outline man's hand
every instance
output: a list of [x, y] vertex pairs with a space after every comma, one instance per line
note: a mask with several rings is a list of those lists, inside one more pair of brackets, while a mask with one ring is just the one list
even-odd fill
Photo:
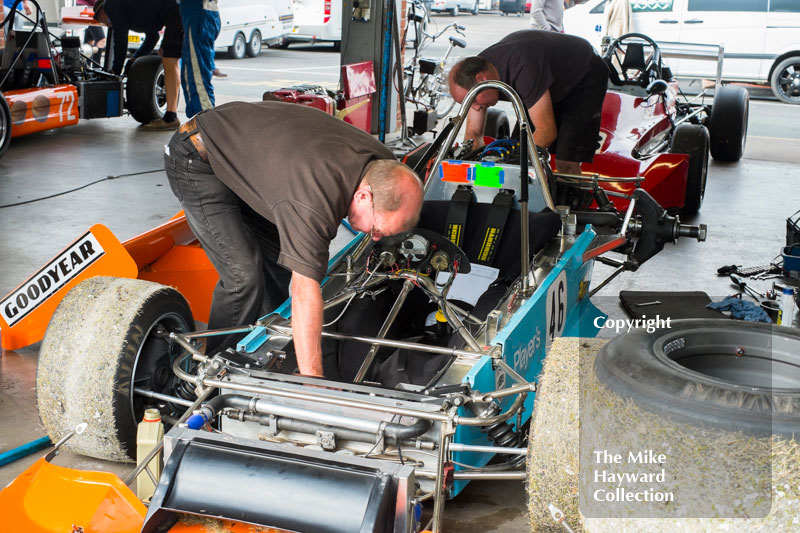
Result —
[[471, 108], [467, 115], [466, 122], [464, 141], [468, 141], [469, 139], [473, 139], [473, 150], [483, 146], [484, 146], [483, 137], [487, 113], [486, 108], [478, 109]]
[[292, 294], [292, 318], [293, 336], [297, 361], [300, 373], [304, 375], [323, 377], [321, 343], [321, 338], [323, 314], [323, 304], [320, 285], [317, 281], [293, 271], [291, 288]]
[[26, 0], [22, 2], [23, 6], [23, 8], [26, 14], [29, 15], [32, 13], [32, 9], [27, 1], [28, 0]]

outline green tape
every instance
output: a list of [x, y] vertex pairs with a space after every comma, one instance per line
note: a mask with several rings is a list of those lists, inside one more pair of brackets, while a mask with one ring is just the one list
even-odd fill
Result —
[[501, 167], [477, 165], [473, 168], [474, 176], [474, 184], [477, 186], [486, 187], [501, 188], [504, 180], [504, 171]]

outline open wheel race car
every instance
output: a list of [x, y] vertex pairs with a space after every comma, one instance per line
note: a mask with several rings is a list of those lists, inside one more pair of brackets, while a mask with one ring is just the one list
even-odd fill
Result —
[[[202, 531], [204, 526], [185, 517], [196, 515], [232, 522], [296, 531], [333, 532], [419, 532], [423, 502], [433, 503], [428, 529], [441, 532], [444, 504], [475, 479], [524, 479], [526, 425], [531, 416], [537, 378], [551, 341], [560, 335], [594, 337], [601, 312], [589, 301], [594, 258], [611, 249], [621, 249], [642, 263], [679, 235], [699, 236], [700, 228], [681, 225], [639, 189], [624, 216], [597, 217], [612, 225], [601, 234], [564, 207], [555, 212], [548, 179], [526, 126], [520, 131], [521, 159], [517, 165], [446, 158], [477, 94], [490, 87], [511, 98], [518, 116], [525, 112], [519, 97], [505, 84], [487, 81], [470, 91], [461, 110], [426, 155], [435, 158], [425, 186], [425, 200], [419, 226], [406, 235], [376, 242], [360, 233], [333, 258], [322, 286], [326, 323], [323, 334], [325, 380], [296, 376], [289, 301], [252, 325], [212, 331], [195, 331], [192, 309], [203, 309], [192, 288], [203, 250], [192, 246], [194, 263], [173, 278], [178, 289], [150, 281], [94, 276], [75, 286], [59, 304], [40, 348], [36, 398], [42, 423], [53, 441], [71, 436], [65, 445], [82, 454], [119, 462], [135, 459], [137, 426], [146, 409], [156, 409], [172, 429], [127, 479], [144, 476], [152, 458], [163, 452], [164, 467], [147, 509], [118, 478], [57, 467], [42, 458], [0, 494], [0, 503], [25, 510], [6, 519], [20, 531], [33, 531], [42, 525], [116, 531]], [[140, 279], [176, 271], [177, 230], [167, 235], [156, 230], [157, 238], [140, 237], [128, 249], [136, 258]], [[211, 336], [234, 336], [230, 349], [205, 354], [201, 341]], [[48, 501], [56, 492], [70, 510], [50, 513]]]
[[[743, 156], [746, 139], [749, 104], [749, 95], [743, 87], [717, 86], [712, 104], [706, 103], [706, 91], [690, 100], [683, 95], [669, 68], [664, 63], [659, 45], [644, 34], [628, 33], [611, 42], [604, 55], [610, 74], [609, 87], [603, 105], [599, 147], [592, 163], [582, 163], [582, 173], [596, 175], [601, 187], [612, 193], [630, 194], [639, 187], [649, 192], [660, 205], [672, 212], [693, 215], [700, 210], [705, 193], [709, 156], [720, 162], [736, 162]], [[502, 111], [490, 110], [484, 135], [492, 137], [507, 137], [510, 131], [508, 119]], [[587, 209], [592, 204], [590, 195], [570, 195], [575, 209]], [[618, 202], [617, 207], [624, 208], [626, 202]], [[558, 203], [566, 202], [566, 198], [557, 198]]]
[[[164, 89], [164, 69], [159, 56], [153, 55], [141, 57], [131, 66], [126, 78], [115, 75], [89, 58], [92, 52], [83, 50], [79, 37], [51, 38], [43, 10], [35, 0], [28, 0], [33, 7], [32, 27], [25, 30], [11, 30], [14, 18], [24, 16], [15, 10], [22, 0], [16, 0], [2, 26], [6, 41], [0, 60], [0, 157], [6, 151], [12, 138], [51, 129], [74, 125], [81, 119], [104, 118], [122, 116], [125, 109], [138, 121], [144, 124], [163, 116], [166, 109], [166, 97]], [[111, 63], [106, 57], [106, 67]]]

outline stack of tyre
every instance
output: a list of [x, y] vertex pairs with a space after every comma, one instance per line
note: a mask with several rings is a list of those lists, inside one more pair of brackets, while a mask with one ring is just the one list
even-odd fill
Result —
[[548, 353], [538, 387], [529, 448], [529, 501], [533, 531], [564, 531], [562, 521], [576, 531], [601, 532], [800, 531], [800, 330], [725, 320], [672, 320], [670, 328], [653, 331], [636, 330], [605, 344], [598, 340], [557, 339]]

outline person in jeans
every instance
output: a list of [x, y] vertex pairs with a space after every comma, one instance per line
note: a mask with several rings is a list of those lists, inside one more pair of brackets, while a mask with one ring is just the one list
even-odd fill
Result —
[[[201, 113], [181, 126], [165, 149], [165, 167], [170, 186], [182, 205], [188, 223], [220, 277], [213, 294], [208, 327], [212, 329], [251, 324], [286, 300], [291, 279], [293, 336], [299, 372], [311, 376], [323, 376], [321, 342], [323, 308], [320, 283], [326, 275], [329, 245], [345, 215], [354, 229], [371, 234], [374, 240], [413, 229], [419, 216], [423, 194], [421, 181], [411, 169], [396, 161], [391, 151], [370, 135], [319, 110], [301, 105], [269, 101], [252, 103], [232, 102]], [[210, 336], [205, 353], [231, 342]]]
[[[15, 0], [3, 0], [3, 13], [4, 17], [2, 20], [8, 19], [11, 14], [11, 9], [15, 2]], [[21, 30], [25, 22], [24, 17], [15, 14], [13, 22], [13, 28], [9, 28], [7, 29]], [[17, 5], [17, 11], [24, 11], [26, 15], [31, 15], [32, 9], [27, 0], [24, 0]]]

